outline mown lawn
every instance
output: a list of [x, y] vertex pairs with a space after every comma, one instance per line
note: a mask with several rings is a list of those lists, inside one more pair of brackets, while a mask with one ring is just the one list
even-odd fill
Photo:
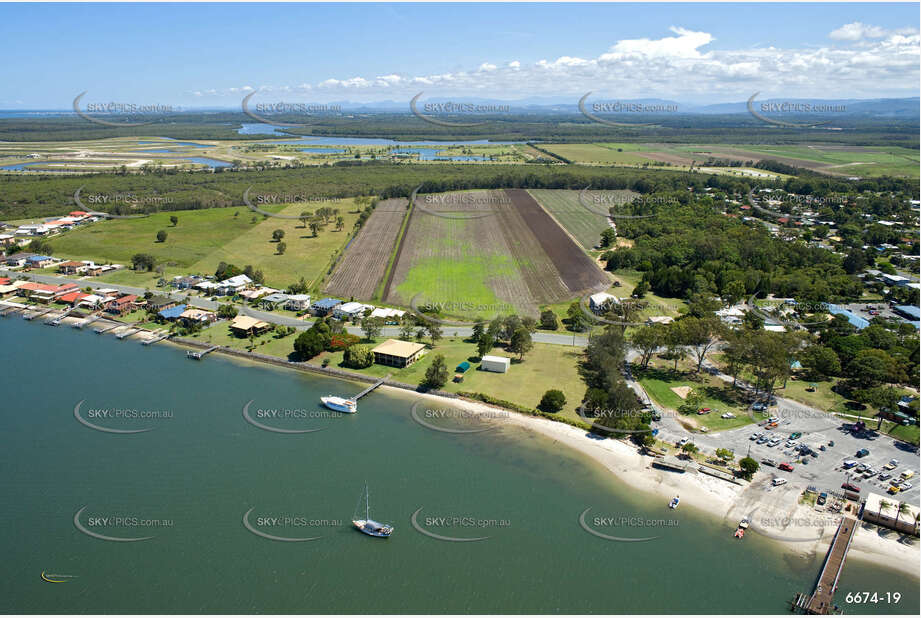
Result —
[[[689, 371], [673, 371], [669, 362], [663, 361], [653, 362], [645, 371], [636, 364], [632, 366], [633, 375], [657, 404], [677, 411], [684, 400], [670, 389], [678, 387], [688, 386], [704, 395], [700, 408], [711, 408], [711, 413], [704, 415], [693, 414], [682, 417], [682, 421], [692, 426], [706, 426], [710, 432], [730, 429], [750, 424], [755, 421], [749, 416], [745, 402], [741, 400], [739, 392], [732, 388], [730, 384], [704, 373], [696, 375]], [[726, 412], [731, 412], [737, 416], [733, 419], [723, 419], [719, 416]]]
[[[578, 349], [549, 344], [536, 343], [520, 364], [514, 359], [507, 374], [479, 371], [475, 345], [460, 338], [447, 338], [439, 341], [434, 349], [428, 349], [422, 359], [407, 368], [401, 369], [379, 365], [373, 365], [367, 369], [353, 370], [367, 375], [382, 377], [391, 374], [392, 379], [410, 384], [418, 384], [423, 380], [427, 369], [438, 354], [444, 355], [449, 371], [449, 377], [453, 377], [455, 368], [463, 361], [469, 361], [472, 367], [466, 372], [462, 383], [448, 382], [442, 389], [451, 392], [479, 392], [523, 406], [536, 408], [546, 390], [554, 388], [561, 390], [568, 400], [560, 415], [575, 420], [579, 419], [577, 410], [586, 388], [579, 373], [582, 351]], [[330, 366], [349, 369], [341, 365], [344, 352], [324, 352], [308, 362], [319, 365], [328, 358]], [[498, 346], [491, 351], [492, 355], [514, 357]], [[373, 345], [385, 340], [380, 338]]]

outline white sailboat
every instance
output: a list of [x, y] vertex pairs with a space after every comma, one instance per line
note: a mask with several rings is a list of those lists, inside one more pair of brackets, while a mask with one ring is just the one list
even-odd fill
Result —
[[357, 413], [357, 405], [356, 401], [335, 396], [327, 396], [321, 397], [321, 401], [326, 407], [335, 411], [352, 414]]
[[394, 529], [392, 525], [388, 524], [383, 524], [370, 519], [370, 511], [368, 486], [366, 483], [365, 492], [363, 497], [366, 506], [364, 519], [359, 518], [359, 513], [362, 497], [360, 496], [355, 515], [353, 517], [352, 523], [358, 530], [367, 535], [382, 538], [388, 538], [392, 533]]

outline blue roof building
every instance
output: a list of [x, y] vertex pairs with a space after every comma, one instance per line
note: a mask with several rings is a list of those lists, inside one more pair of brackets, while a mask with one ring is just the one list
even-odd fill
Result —
[[869, 321], [847, 310], [832, 304], [827, 304], [828, 312], [837, 315], [843, 315], [848, 319], [849, 323], [855, 326], [859, 331], [871, 325]]
[[158, 313], [158, 315], [168, 320], [178, 319], [186, 309], [187, 305], [181, 304], [170, 308], [162, 310]]
[[342, 303], [342, 301], [334, 298], [325, 298], [314, 302], [311, 306], [311, 310], [318, 315], [326, 315], [334, 308]]

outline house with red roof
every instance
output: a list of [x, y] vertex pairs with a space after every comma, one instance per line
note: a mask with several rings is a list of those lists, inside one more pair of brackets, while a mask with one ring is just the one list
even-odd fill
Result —
[[52, 285], [30, 282], [28, 282], [19, 287], [22, 295], [37, 302], [43, 303], [47, 303], [58, 300], [62, 296], [69, 293], [79, 291], [79, 287], [75, 284], [71, 283], [59, 285]]
[[110, 301], [105, 305], [105, 311], [111, 314], [121, 316], [136, 309], [138, 305], [138, 297], [135, 295], [126, 295]]

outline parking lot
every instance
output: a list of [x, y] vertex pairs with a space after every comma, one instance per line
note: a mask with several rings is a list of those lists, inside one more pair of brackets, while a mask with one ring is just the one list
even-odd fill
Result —
[[[686, 437], [707, 452], [714, 452], [716, 448], [729, 448], [740, 458], [749, 455], [760, 462], [766, 459], [774, 460], [777, 464], [788, 463], [793, 466], [793, 471], [784, 471], [762, 463], [759, 477], [768, 478], [765, 474], [788, 479], [789, 483], [799, 488], [814, 486], [819, 492], [828, 491], [840, 492], [842, 483], [849, 482], [860, 487], [860, 494], [863, 499], [870, 492], [887, 495], [891, 479], [879, 479], [878, 474], [866, 480], [853, 469], [845, 470], [843, 464], [847, 459], [871, 466], [878, 473], [883, 471], [883, 466], [894, 458], [900, 462], [890, 473], [896, 479], [903, 471], [910, 470], [915, 474], [908, 482], [914, 486], [891, 496], [890, 501], [906, 501], [915, 505], [919, 504], [919, 455], [915, 447], [907, 447], [887, 436], [871, 431], [855, 434], [849, 428], [851, 422], [788, 400], [780, 399], [780, 405], [769, 408], [767, 414], [778, 418], [776, 427], [772, 429], [755, 424], [719, 433], [707, 434], [691, 434], [668, 416], [656, 425], [660, 427], [659, 438], [674, 442]], [[769, 442], [759, 443], [749, 438], [756, 432], [781, 441], [773, 447]], [[801, 455], [796, 449], [801, 445], [807, 445], [819, 456]], [[787, 446], [793, 433], [800, 433], [795, 445]], [[857, 458], [856, 454], [861, 448], [869, 451], [868, 456]], [[754, 418], [760, 422], [766, 418], [753, 411]]]

